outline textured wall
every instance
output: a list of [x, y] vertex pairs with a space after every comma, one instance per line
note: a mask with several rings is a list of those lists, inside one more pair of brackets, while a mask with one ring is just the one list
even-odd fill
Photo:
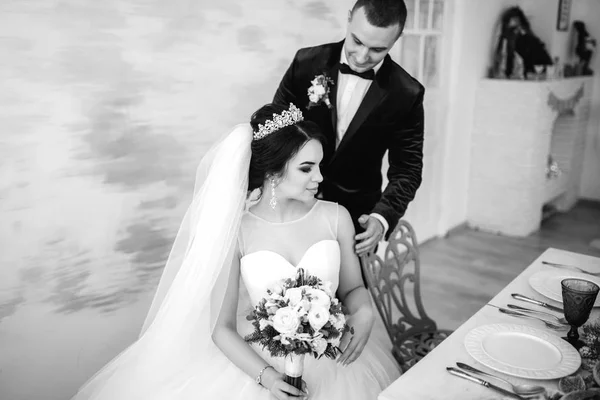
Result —
[[343, 38], [347, 10], [354, 1], [230, 0], [209, 1], [81, 0], [3, 0], [0, 4], [0, 204], [0, 394], [2, 400], [55, 400], [68, 398], [85, 379], [135, 338], [190, 195], [196, 165], [210, 144], [233, 125], [247, 120], [252, 111], [269, 100], [297, 48]]

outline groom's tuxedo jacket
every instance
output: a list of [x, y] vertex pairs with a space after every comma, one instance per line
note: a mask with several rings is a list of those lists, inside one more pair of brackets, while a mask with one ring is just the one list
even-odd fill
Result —
[[[357, 227], [357, 219], [362, 214], [378, 213], [385, 218], [389, 225], [388, 235], [403, 215], [421, 183], [423, 136], [424, 131], [423, 86], [387, 55], [342, 139], [335, 150], [337, 120], [336, 103], [339, 62], [344, 41], [298, 50], [274, 97], [274, 102], [286, 107], [292, 102], [302, 110], [305, 118], [318, 124], [327, 138], [321, 169], [324, 179], [320, 186], [324, 199], [341, 203], [348, 209]], [[334, 80], [329, 97], [332, 104], [331, 110], [324, 103], [307, 110], [309, 100], [307, 92], [315, 76], [325, 74]], [[389, 150], [388, 184], [382, 194], [382, 161], [385, 151]]]

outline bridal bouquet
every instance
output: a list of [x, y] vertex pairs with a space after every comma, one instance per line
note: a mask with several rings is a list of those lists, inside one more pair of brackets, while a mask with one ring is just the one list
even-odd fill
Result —
[[246, 342], [256, 343], [269, 351], [272, 357], [285, 357], [285, 381], [301, 389], [301, 380], [304, 356], [308, 354], [318, 358], [325, 356], [334, 360], [341, 351], [339, 347], [342, 335], [351, 329], [347, 325], [341, 302], [333, 296], [330, 282], [323, 282], [317, 277], [306, 274], [303, 269], [299, 268], [295, 277], [287, 279], [267, 291], [267, 296], [260, 301], [247, 318], [254, 325], [254, 331], [245, 337]]

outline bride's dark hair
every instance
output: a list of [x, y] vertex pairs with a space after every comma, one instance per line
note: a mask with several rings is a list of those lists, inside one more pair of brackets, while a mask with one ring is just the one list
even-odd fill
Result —
[[[280, 129], [259, 140], [253, 140], [251, 147], [252, 151], [249, 172], [249, 191], [262, 187], [264, 182], [268, 177], [282, 173], [288, 161], [297, 154], [304, 144], [312, 139], [317, 140], [324, 146], [325, 138], [317, 124], [311, 121], [304, 120], [297, 123]], [[274, 114], [280, 114], [289, 108], [273, 104], [266, 104], [252, 115], [250, 123], [255, 133], [259, 130], [258, 125], [272, 119]]]

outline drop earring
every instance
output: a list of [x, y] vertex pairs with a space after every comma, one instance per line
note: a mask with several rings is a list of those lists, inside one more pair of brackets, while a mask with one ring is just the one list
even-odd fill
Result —
[[271, 198], [269, 202], [270, 207], [274, 210], [277, 204], [277, 200], [275, 192], [275, 179], [273, 178], [272, 177], [270, 182], [271, 184]]

